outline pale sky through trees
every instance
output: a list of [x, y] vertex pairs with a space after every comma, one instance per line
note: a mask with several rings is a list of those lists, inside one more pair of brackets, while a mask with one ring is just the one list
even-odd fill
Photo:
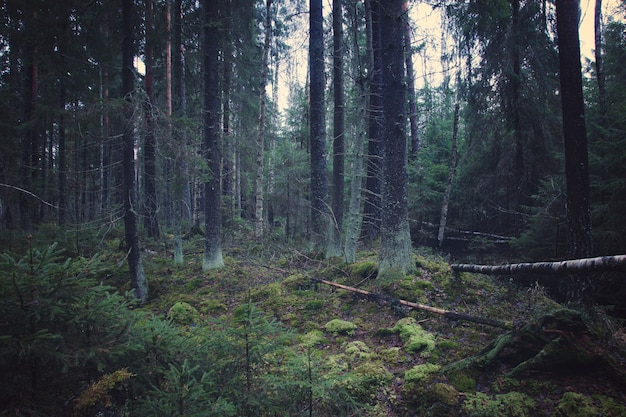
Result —
[[[424, 2], [410, 1], [409, 5], [413, 31], [413, 45], [424, 43], [425, 47], [422, 52], [414, 54], [414, 61], [416, 88], [423, 88], [427, 80], [432, 87], [438, 85], [443, 78], [443, 70], [440, 62], [442, 41], [441, 8], [435, 9]], [[279, 77], [278, 96], [278, 107], [283, 111], [289, 106], [288, 97], [290, 84], [297, 83], [301, 88], [306, 83], [308, 43], [308, 16], [304, 14], [297, 17], [298, 21], [294, 22], [296, 29], [286, 41], [291, 50], [282, 62]], [[594, 47], [594, 12], [595, 0], [581, 0], [581, 17], [580, 34], [582, 59], [595, 60], [593, 53]], [[603, 15], [605, 24], [612, 20], [620, 20], [624, 17], [617, 12], [621, 0], [603, 0]], [[331, 13], [332, 7], [332, 0], [325, 0], [323, 4], [325, 16]], [[447, 47], [450, 51], [454, 41], [447, 39]], [[454, 65], [450, 65], [450, 71], [456, 72]], [[271, 85], [268, 85], [268, 94], [271, 94]], [[329, 22], [331, 17], [327, 16], [325, 21]]]

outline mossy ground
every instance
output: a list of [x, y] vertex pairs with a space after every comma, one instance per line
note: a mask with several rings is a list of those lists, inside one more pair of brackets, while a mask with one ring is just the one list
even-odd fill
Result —
[[[504, 331], [499, 329], [472, 323], [451, 321], [431, 313], [407, 309], [388, 301], [384, 302], [363, 298], [352, 293], [313, 282], [310, 278], [322, 278], [376, 293], [477, 316], [524, 323], [557, 306], [538, 286], [531, 290], [486, 276], [465, 273], [455, 276], [443, 258], [433, 255], [415, 257], [417, 271], [406, 274], [377, 275], [377, 252], [359, 252], [358, 263], [345, 265], [339, 259], [325, 260], [317, 255], [249, 243], [250, 247], [241, 247], [239, 241], [224, 249], [225, 267], [202, 273], [202, 238], [196, 237], [186, 242], [184, 263], [176, 267], [171, 260], [171, 242], [153, 245], [144, 255], [144, 265], [150, 281], [151, 294], [150, 303], [145, 308], [165, 316], [176, 303], [186, 303], [195, 309], [201, 320], [232, 315], [238, 306], [251, 301], [268, 316], [279, 321], [299, 337], [294, 338], [300, 347], [314, 350], [337, 375], [350, 375], [339, 381], [374, 406], [360, 415], [408, 416], [413, 415], [481, 415], [548, 416], [570, 407], [572, 401], [582, 401], [576, 394], [589, 399], [584, 404], [608, 415], [626, 415], [623, 381], [617, 383], [606, 376], [574, 373], [566, 374], [537, 370], [519, 379], [506, 378], [500, 369], [462, 370], [447, 374], [440, 372], [445, 366], [476, 354]], [[125, 276], [118, 269], [112, 278]], [[106, 253], [114, 260], [117, 254]], [[421, 346], [410, 344], [411, 338]]]

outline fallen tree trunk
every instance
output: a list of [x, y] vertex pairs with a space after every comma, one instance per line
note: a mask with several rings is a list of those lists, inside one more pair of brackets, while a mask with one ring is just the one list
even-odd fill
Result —
[[313, 278], [312, 281], [348, 291], [379, 301], [383, 301], [408, 307], [444, 316], [449, 320], [458, 321], [467, 321], [505, 329], [509, 330], [513, 327], [512, 323], [504, 321], [469, 315], [422, 304], [394, 298], [387, 296], [344, 285], [321, 279]]
[[520, 263], [501, 265], [454, 264], [451, 265], [451, 269], [455, 272], [471, 272], [492, 275], [498, 275], [531, 272], [550, 273], [575, 272], [602, 271], [626, 271], [626, 255], [618, 255], [614, 256], [609, 256], [552, 262]]

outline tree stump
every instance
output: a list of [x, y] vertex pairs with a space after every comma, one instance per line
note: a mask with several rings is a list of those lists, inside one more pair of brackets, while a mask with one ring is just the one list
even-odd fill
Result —
[[505, 368], [506, 376], [514, 377], [529, 372], [552, 372], [572, 374], [583, 373], [593, 370], [618, 379], [622, 382], [626, 382], [626, 374], [622, 361], [613, 355], [589, 329], [578, 311], [567, 309], [559, 309], [538, 319], [499, 336], [477, 355], [450, 365], [443, 371], [450, 372], [472, 368], [482, 370], [499, 367]]

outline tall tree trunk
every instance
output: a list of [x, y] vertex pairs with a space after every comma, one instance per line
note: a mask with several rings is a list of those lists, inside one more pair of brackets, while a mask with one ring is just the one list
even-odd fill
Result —
[[160, 234], [157, 213], [158, 203], [157, 199], [156, 180], [156, 141], [154, 117], [153, 62], [154, 42], [153, 19], [153, 5], [152, 0], [145, 0], [145, 64], [146, 68], [145, 81], [145, 87], [147, 98], [145, 104], [145, 119], [146, 131], [144, 145], [144, 191], [145, 209], [144, 226], [149, 237], [158, 238]]
[[343, 45], [342, 8], [342, 0], [333, 0], [333, 95], [334, 99], [333, 120], [333, 184], [331, 220], [329, 224], [329, 232], [326, 256], [330, 257], [341, 256], [342, 252], [341, 247], [343, 224], [344, 184], [344, 122], [345, 118], [343, 66], [343, 59], [344, 49]]
[[[353, 147], [354, 151], [352, 170], [352, 177], [350, 181], [350, 197], [345, 222], [345, 238], [344, 251], [345, 261], [349, 263], [355, 263], [362, 218], [361, 208], [362, 196], [364, 149], [364, 140], [366, 132], [365, 117], [358, 118], [359, 123], [356, 129], [356, 134]], [[367, 97], [368, 91], [359, 51], [357, 5], [350, 8], [353, 47], [352, 58], [353, 79], [357, 80], [357, 86], [360, 93], [359, 107], [363, 117], [367, 108]], [[366, 22], [366, 52], [371, 50], [371, 25]], [[371, 73], [372, 64], [368, 58], [367, 63], [367, 73]], [[370, 12], [370, 4], [367, 0], [366, 14]]]
[[371, 62], [372, 71], [369, 75], [369, 101], [367, 113], [368, 129], [368, 145], [366, 163], [366, 179], [362, 233], [366, 240], [373, 241], [380, 236], [381, 213], [382, 156], [384, 151], [383, 134], [382, 99], [383, 82], [382, 77], [381, 15], [381, 4], [375, 0], [366, 0], [366, 7], [370, 5], [367, 17], [371, 30], [371, 48], [368, 53], [368, 58]]
[[[223, 182], [222, 186], [224, 195], [228, 197], [226, 210], [228, 218], [232, 221], [235, 215], [235, 207], [234, 176], [235, 172], [234, 155], [235, 150], [234, 143], [234, 137], [231, 133], [231, 83], [233, 68], [233, 49], [232, 44], [228, 43], [224, 47], [222, 66], [223, 68], [223, 100], [222, 129], [223, 135], [222, 140], [224, 148]], [[224, 12], [225, 18], [223, 20], [225, 27], [225, 32], [230, 37], [234, 36], [232, 24], [232, 2], [229, 0], [224, 2]]]
[[324, 70], [324, 41], [322, 7], [322, 0], [310, 0], [310, 37], [309, 50], [310, 80], [310, 135], [311, 169], [310, 185], [311, 189], [311, 217], [312, 233], [311, 240], [314, 246], [319, 247], [324, 244], [326, 231], [328, 209], [327, 200], [327, 173], [325, 153], [325, 114], [324, 91], [325, 87]]
[[[38, 50], [34, 40], [28, 39], [25, 46], [23, 58], [25, 75], [24, 96], [24, 119], [26, 123], [22, 145], [22, 187], [36, 194], [37, 169], [39, 165], [39, 141], [38, 118]], [[34, 202], [30, 197], [23, 192], [20, 196], [20, 225], [23, 230], [30, 230], [35, 217]], [[27, 30], [37, 18], [36, 10], [30, 10], [27, 6], [24, 15], [24, 25]]]
[[170, 127], [172, 143], [177, 149], [170, 155], [173, 159], [169, 163], [173, 168], [173, 178], [167, 182], [172, 182], [172, 221], [174, 229], [174, 263], [178, 265], [183, 264], [182, 228], [184, 205], [183, 197], [189, 185], [185, 160], [186, 152], [186, 137], [179, 121], [185, 116], [186, 108], [184, 66], [184, 52], [182, 42], [182, 0], [174, 0], [172, 9], [171, 0], [168, 0], [168, 31], [171, 35], [170, 48], [171, 63], [170, 88], [170, 102], [168, 109], [171, 118]]
[[[408, 106], [410, 129], [410, 141], [411, 145], [410, 150], [410, 159], [412, 160], [416, 158], [419, 147], [418, 116], [416, 99], [415, 94], [415, 78], [413, 64], [412, 39], [410, 25], [408, 19], [405, 19], [403, 28], [404, 39], [405, 59], [408, 94]], [[404, 2], [403, 6], [405, 13], [408, 13], [408, 2]]]
[[135, 297], [142, 303], [146, 303], [148, 296], [148, 284], [144, 272], [141, 257], [136, 215], [135, 162], [134, 154], [135, 146], [133, 131], [133, 107], [131, 98], [134, 88], [134, 75], [133, 60], [134, 56], [133, 37], [135, 26], [132, 21], [133, 11], [133, 0], [123, 0], [122, 5], [123, 30], [122, 73], [122, 94], [125, 101], [125, 121], [123, 136], [123, 158], [122, 162], [124, 178], [123, 187], [125, 236], [128, 247], [128, 260], [131, 283]]
[[264, 37], [263, 60], [261, 71], [260, 93], [259, 106], [258, 129], [256, 144], [256, 172], [255, 205], [255, 236], [258, 240], [263, 238], [264, 220], [264, 216], [263, 212], [264, 206], [264, 158], [266, 127], [266, 88], [268, 77], [269, 67], [269, 55], [271, 43], [272, 30], [271, 25], [271, 10], [272, 0], [266, 0], [265, 12]]
[[59, 175], [58, 176], [58, 222], [59, 226], [64, 226], [66, 222], [67, 197], [66, 190], [67, 181], [66, 160], [66, 128], [65, 115], [66, 91], [64, 77], [61, 77], [60, 84], [59, 111], [59, 120], [58, 159], [58, 163], [57, 163]]
[[217, 1], [212, 0], [203, 0], [202, 6], [204, 11], [204, 127], [202, 152], [208, 168], [207, 177], [204, 184], [204, 207], [206, 227], [204, 255], [202, 267], [203, 271], [222, 267], [224, 263], [222, 254], [221, 235], [221, 149], [219, 125], [220, 97], [218, 73], [219, 47], [219, 40], [218, 27], [219, 21]]
[[[437, 240], [438, 240], [438, 246], [441, 248], [443, 244], [445, 231], [447, 220], [449, 204], [452, 187], [456, 170], [458, 153], [457, 149], [458, 137], [459, 121], [460, 103], [459, 105], [458, 97], [454, 107], [454, 113], [453, 128], [451, 153], [448, 172], [448, 176], [441, 211]], [[457, 83], [457, 88], [461, 88], [460, 87]]]
[[[579, 0], [556, 0], [557, 29], [559, 53], [562, 110], [564, 139], [567, 204], [568, 238], [569, 257], [576, 258], [589, 257], [592, 252], [588, 155], [584, 110], [578, 26], [579, 16]], [[592, 282], [589, 275], [580, 275], [569, 281], [568, 299], [571, 303], [589, 306], [592, 301]]]
[[602, 21], [602, 0], [596, 0], [595, 4], [594, 21], [595, 56], [596, 77], [598, 86], [598, 99], [601, 118], [604, 119], [606, 115], [606, 90], [604, 70], [602, 32], [603, 28]]
[[379, 275], [390, 269], [396, 269], [406, 273], [416, 268], [413, 259], [408, 217], [408, 186], [406, 124], [406, 88], [404, 67], [403, 32], [403, 0], [390, 0], [385, 2], [381, 20], [381, 42], [383, 49], [383, 86], [384, 141], [383, 164], [381, 243], [379, 262]]

